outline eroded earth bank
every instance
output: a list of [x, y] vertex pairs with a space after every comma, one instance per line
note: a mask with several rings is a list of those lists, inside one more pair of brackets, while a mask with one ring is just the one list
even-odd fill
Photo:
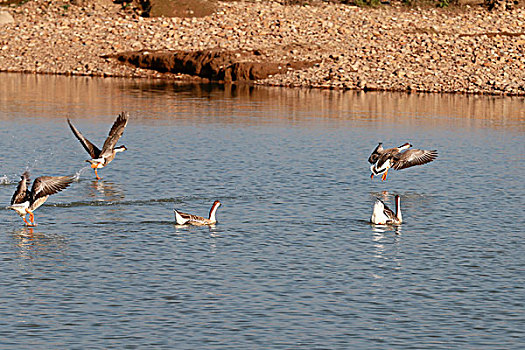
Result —
[[288, 5], [279, 1], [213, 2], [201, 14], [191, 10], [174, 13], [175, 17], [144, 17], [130, 4], [117, 4], [108, 0], [60, 1], [31, 0], [23, 4], [0, 7], [0, 71], [102, 76], [161, 77], [172, 79], [197, 79], [227, 81], [250, 81], [257, 84], [281, 86], [376, 90], [479, 93], [525, 95], [525, 8], [519, 7], [503, 10], [489, 10], [481, 6], [441, 9], [428, 6], [423, 8], [389, 5], [372, 8], [321, 2], [314, 5]]

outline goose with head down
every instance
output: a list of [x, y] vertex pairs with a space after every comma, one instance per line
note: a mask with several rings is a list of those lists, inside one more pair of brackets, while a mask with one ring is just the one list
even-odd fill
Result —
[[122, 135], [127, 124], [129, 117], [128, 112], [122, 112], [115, 121], [107, 137], [101, 150], [82, 135], [82, 133], [73, 125], [69, 119], [66, 119], [72, 131], [84, 148], [89, 154], [91, 159], [85, 161], [91, 163], [91, 168], [93, 168], [97, 179], [100, 180], [97, 170], [106, 166], [114, 159], [117, 153], [127, 150], [126, 146], [122, 145], [123, 146], [114, 147]]
[[[28, 191], [30, 184], [29, 172], [25, 171], [22, 175], [15, 192], [11, 200], [11, 204], [8, 208], [16, 211], [28, 226], [36, 226], [34, 219], [34, 211], [42, 205], [47, 200], [50, 195], [57, 193], [68, 187], [73, 182], [75, 178], [74, 176], [45, 176], [37, 177], [34, 182], [30, 191]], [[26, 214], [30, 215], [30, 224], [26, 219]]]
[[396, 211], [395, 213], [378, 198], [375, 203], [373, 209], [373, 211], [370, 222], [377, 225], [397, 225], [401, 224], [403, 220], [401, 212], [400, 199], [399, 195], [395, 196]]
[[213, 204], [210, 210], [208, 219], [203, 217], [190, 214], [184, 213], [176, 209], [174, 209], [175, 218], [178, 225], [186, 225], [186, 224], [198, 226], [213, 225], [217, 223], [216, 216], [216, 212], [221, 203], [218, 199]]
[[382, 181], [386, 180], [389, 168], [392, 168], [396, 170], [400, 170], [417, 165], [422, 165], [430, 162], [437, 158], [438, 155], [437, 150], [432, 150], [410, 149], [412, 146], [409, 142], [397, 147], [386, 149], [382, 148], [382, 143], [379, 143], [370, 156], [368, 162], [372, 164], [371, 168], [371, 178], [378, 175], [382, 174]]

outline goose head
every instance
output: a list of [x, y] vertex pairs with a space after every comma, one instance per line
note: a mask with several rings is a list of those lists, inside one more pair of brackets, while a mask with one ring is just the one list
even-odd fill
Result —
[[373, 151], [368, 160], [369, 162], [369, 163], [373, 164], [376, 163], [384, 149], [383, 150], [382, 143], [383, 142], [379, 142], [378, 145]]
[[409, 149], [411, 147], [413, 147], [411, 146], [413, 145], [408, 142], [407, 142], [402, 145], [398, 147], [399, 151], [403, 151]]
[[118, 152], [122, 152], [127, 150], [127, 147], [123, 145], [121, 146], [116, 147], [115, 146], [114, 151], [118, 153]]

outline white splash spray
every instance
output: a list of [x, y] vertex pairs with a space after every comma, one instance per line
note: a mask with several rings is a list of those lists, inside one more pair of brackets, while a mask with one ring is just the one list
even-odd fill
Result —
[[91, 166], [89, 165], [87, 165], [76, 172], [73, 176], [75, 182], [78, 182], [82, 173], [83, 173], [87, 170], [91, 168]]
[[7, 185], [11, 183], [8, 177], [6, 176], [8, 175], [4, 175], [0, 177], [0, 185]]

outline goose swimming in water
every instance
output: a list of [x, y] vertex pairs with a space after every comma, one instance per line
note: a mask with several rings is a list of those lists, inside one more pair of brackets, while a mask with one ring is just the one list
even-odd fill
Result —
[[[42, 205], [47, 199], [51, 195], [61, 191], [68, 187], [73, 182], [75, 178], [74, 176], [43, 176], [36, 178], [30, 191], [28, 192], [30, 181], [29, 174], [27, 170], [22, 175], [15, 192], [11, 200], [11, 204], [8, 208], [17, 212], [28, 226], [37, 226], [34, 222], [34, 211]], [[25, 215], [29, 214], [31, 223], [27, 222]]]
[[210, 210], [209, 214], [209, 218], [206, 218], [181, 212], [174, 208], [174, 211], [177, 225], [183, 225], [187, 224], [199, 226], [209, 225], [213, 225], [217, 223], [216, 216], [216, 212], [218, 208], [221, 204], [219, 200], [216, 200], [213, 204]]
[[396, 211], [395, 213], [389, 208], [378, 198], [375, 203], [373, 208], [373, 212], [371, 218], [371, 223], [379, 225], [398, 225], [402, 223], [402, 217], [400, 203], [400, 199], [399, 195], [395, 196]]
[[382, 181], [386, 180], [389, 168], [392, 168], [396, 170], [400, 170], [417, 165], [422, 165], [430, 162], [437, 158], [438, 154], [436, 150], [408, 149], [413, 146], [409, 143], [406, 143], [398, 147], [388, 149], [384, 149], [381, 142], [379, 143], [370, 156], [368, 162], [372, 164], [371, 168], [371, 178], [373, 179], [374, 175], [382, 174]]
[[116, 153], [124, 151], [128, 149], [123, 145], [123, 146], [114, 147], [122, 135], [127, 124], [129, 117], [128, 112], [122, 112], [115, 121], [107, 137], [101, 150], [82, 135], [71, 122], [68, 118], [67, 121], [73, 133], [91, 157], [91, 159], [85, 161], [91, 163], [91, 166], [94, 170], [97, 180], [101, 178], [98, 176], [97, 169], [107, 166], [115, 157]]

